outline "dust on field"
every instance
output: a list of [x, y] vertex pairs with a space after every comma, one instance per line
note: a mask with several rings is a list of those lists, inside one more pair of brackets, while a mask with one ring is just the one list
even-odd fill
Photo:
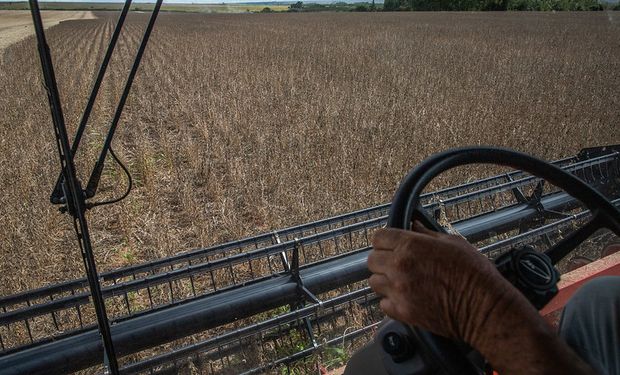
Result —
[[[29, 11], [0, 10], [0, 51], [14, 43], [24, 39], [30, 35], [34, 34], [33, 21]], [[96, 18], [91, 11], [49, 11], [41, 13], [45, 29], [58, 24], [63, 21], [77, 19], [94, 19]]]

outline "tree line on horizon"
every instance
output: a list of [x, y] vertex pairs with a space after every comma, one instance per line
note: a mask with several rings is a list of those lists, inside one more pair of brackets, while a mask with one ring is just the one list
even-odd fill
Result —
[[[592, 11], [603, 10], [604, 6], [597, 0], [384, 0], [383, 11], [511, 11]], [[612, 8], [616, 10], [620, 9], [620, 5], [617, 4]]]
[[620, 3], [612, 4], [599, 2], [599, 0], [384, 0], [384, 3], [375, 5], [375, 1], [363, 3], [352, 4], [341, 2], [330, 4], [305, 3], [298, 1], [289, 6], [289, 11], [359, 11], [475, 11], [597, 11], [606, 9], [615, 10], [620, 10]]

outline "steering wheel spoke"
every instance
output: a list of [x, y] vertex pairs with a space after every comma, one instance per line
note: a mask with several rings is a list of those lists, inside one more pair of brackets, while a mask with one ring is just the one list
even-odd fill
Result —
[[411, 222], [417, 220], [421, 222], [425, 227], [434, 231], [441, 232], [446, 232], [446, 230], [440, 225], [437, 222], [422, 206], [422, 205], [418, 203], [411, 216]]
[[598, 230], [604, 226], [604, 222], [598, 213], [594, 213], [593, 218], [583, 226], [577, 230], [572, 232], [550, 248], [545, 253], [551, 260], [554, 265], [567, 255], [586, 240]]

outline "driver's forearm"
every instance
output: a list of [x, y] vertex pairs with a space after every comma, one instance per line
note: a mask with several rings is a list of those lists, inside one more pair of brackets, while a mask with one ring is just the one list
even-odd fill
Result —
[[504, 375], [526, 374], [530, 375], [547, 374], [555, 374], [594, 375], [595, 371], [573, 352], [567, 344], [563, 342], [532, 306], [524, 299], [518, 298], [496, 307], [479, 333], [472, 344], [481, 352], [499, 374]]

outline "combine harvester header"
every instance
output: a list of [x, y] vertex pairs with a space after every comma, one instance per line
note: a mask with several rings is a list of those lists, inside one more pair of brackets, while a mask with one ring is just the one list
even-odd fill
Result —
[[[366, 285], [366, 261], [373, 229], [386, 225], [388, 204], [223, 244], [101, 274], [101, 290], [111, 318], [111, 331], [117, 356], [122, 359], [121, 373], [145, 373], [176, 372], [183, 367], [196, 367], [207, 373], [258, 373], [311, 356], [320, 348], [367, 340], [383, 317], [378, 307], [378, 300]], [[450, 230], [465, 237], [492, 259], [518, 245], [527, 244], [543, 249], [555, 243], [576, 226], [585, 223], [590, 215], [576, 200], [565, 193], [543, 185], [539, 179], [518, 171], [424, 194], [425, 208]], [[65, 373], [100, 365], [103, 357], [103, 348], [90, 302], [87, 279], [79, 279], [1, 298], [0, 331], [0, 374]], [[585, 149], [575, 156], [554, 163], [599, 189], [618, 206], [620, 202], [620, 147]], [[595, 234], [591, 247], [600, 249], [613, 238], [609, 231]]]
[[[88, 369], [116, 374], [198, 372], [215, 374], [260, 373], [299, 365], [300, 360], [313, 356], [329, 366], [342, 365], [346, 360], [344, 345], [360, 346], [370, 338], [383, 317], [378, 305], [378, 299], [367, 286], [368, 271], [366, 265], [373, 230], [386, 225], [390, 206], [386, 204], [211, 247], [189, 251], [170, 257], [98, 274], [92, 252], [85, 213], [89, 208], [117, 202], [129, 193], [113, 201], [92, 203], [108, 151], [120, 165], [111, 148], [111, 142], [161, 4], [157, 1], [132, 67], [102, 151], [85, 189], [77, 178], [73, 159], [131, 2], [126, 0], [71, 147], [65, 126], [48, 46], [46, 42], [37, 1], [30, 2], [62, 169], [51, 199], [73, 218], [84, 260], [87, 277], [68, 281], [0, 298], [0, 374], [62, 374]], [[576, 199], [535, 177], [519, 170], [424, 194], [421, 198], [424, 209], [448, 230], [464, 237], [492, 259], [519, 245], [528, 244], [543, 252], [589, 220], [590, 212]], [[616, 206], [620, 205], [620, 145], [585, 149], [577, 155], [554, 162], [556, 166], [578, 177], [608, 197]], [[585, 247], [599, 249], [613, 238], [609, 231], [597, 231]]]

